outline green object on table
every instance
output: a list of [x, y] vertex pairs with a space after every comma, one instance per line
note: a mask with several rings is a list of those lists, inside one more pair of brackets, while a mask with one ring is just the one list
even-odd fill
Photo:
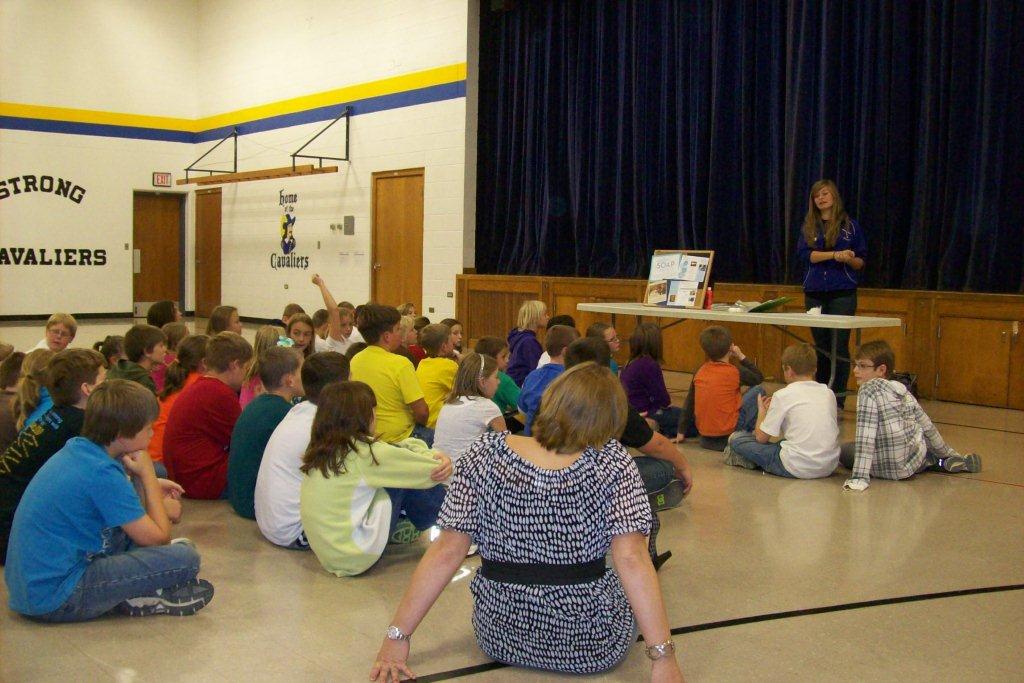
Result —
[[781, 297], [764, 302], [748, 310], [748, 312], [767, 312], [782, 306], [793, 300], [793, 297], [787, 296]]

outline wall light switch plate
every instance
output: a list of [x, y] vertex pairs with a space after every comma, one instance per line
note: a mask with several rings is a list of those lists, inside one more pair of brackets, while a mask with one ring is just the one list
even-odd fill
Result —
[[435, 311], [434, 307], [429, 307], [428, 310], [429, 313], [434, 313]]
[[450, 292], [450, 291], [446, 293], [447, 298], [453, 298], [453, 292]]
[[344, 216], [343, 221], [343, 235], [355, 235], [355, 220], [354, 216], [350, 215], [348, 216]]

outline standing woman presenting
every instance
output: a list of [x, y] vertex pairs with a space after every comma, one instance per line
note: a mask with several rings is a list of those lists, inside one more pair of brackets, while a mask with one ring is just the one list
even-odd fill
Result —
[[[806, 310], [821, 306], [822, 314], [855, 315], [857, 306], [857, 289], [867, 253], [867, 244], [863, 229], [846, 213], [835, 182], [823, 179], [813, 183], [810, 193], [808, 211], [803, 224], [799, 248], [799, 259], [808, 266], [803, 284]], [[830, 388], [838, 394], [845, 392], [850, 370], [849, 357], [849, 330], [837, 330], [837, 354], [844, 358], [837, 361], [835, 378]], [[821, 383], [828, 383], [830, 372], [831, 329], [811, 328], [814, 340], [819, 352], [819, 361], [815, 379]], [[843, 409], [845, 398], [837, 396], [838, 408]]]

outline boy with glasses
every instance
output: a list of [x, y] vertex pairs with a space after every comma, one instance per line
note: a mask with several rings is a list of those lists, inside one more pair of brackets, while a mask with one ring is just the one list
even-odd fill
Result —
[[892, 378], [895, 359], [893, 350], [886, 341], [871, 341], [860, 346], [855, 356], [854, 374], [859, 386], [857, 402], [856, 442], [843, 444], [839, 463], [853, 471], [851, 477], [845, 482], [844, 490], [862, 491], [868, 487], [871, 476], [887, 479], [906, 479], [923, 470], [944, 471], [950, 473], [975, 473], [981, 470], [981, 457], [975, 454], [961, 455], [945, 442], [932, 422], [906, 387]]
[[31, 350], [42, 349], [49, 349], [55, 353], [64, 350], [75, 338], [77, 331], [77, 322], [72, 315], [65, 313], [55, 313], [47, 320], [44, 338]]

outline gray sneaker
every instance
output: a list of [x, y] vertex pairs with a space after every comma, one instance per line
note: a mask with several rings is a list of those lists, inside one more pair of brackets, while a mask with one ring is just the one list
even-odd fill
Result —
[[981, 458], [976, 454], [968, 454], [965, 456], [950, 456], [940, 460], [940, 467], [945, 471], [951, 473], [976, 473], [981, 471]]
[[753, 470], [757, 469], [757, 465], [736, 453], [735, 453], [728, 444], [723, 451], [723, 463], [728, 465], [741, 467]]
[[157, 590], [155, 594], [128, 599], [119, 605], [120, 611], [130, 616], [147, 616], [161, 614], [173, 616], [187, 616], [195, 614], [212, 600], [214, 589], [211, 583], [203, 579], [195, 579], [188, 582], [171, 587]]
[[659, 490], [650, 494], [649, 497], [651, 508], [656, 512], [658, 512], [679, 506], [684, 496], [684, 485], [682, 481], [677, 479], [672, 479], [666, 486]]

